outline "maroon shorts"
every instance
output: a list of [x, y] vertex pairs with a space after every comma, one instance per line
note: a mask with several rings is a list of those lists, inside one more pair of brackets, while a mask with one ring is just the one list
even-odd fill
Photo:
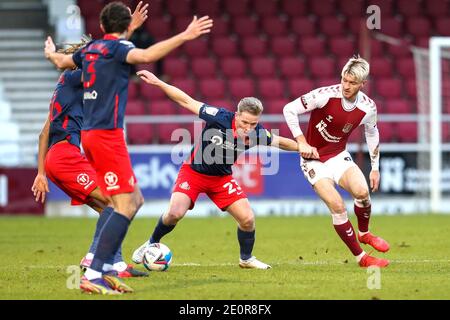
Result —
[[128, 153], [127, 146], [125, 141], [123, 129], [112, 129], [110, 130], [93, 130], [81, 131], [81, 141], [87, 158], [93, 167], [97, 174], [98, 180], [98, 184], [105, 195], [113, 195], [125, 193], [133, 193], [136, 182], [136, 178], [133, 172], [130, 158]]
[[79, 148], [67, 142], [59, 142], [52, 146], [48, 151], [45, 160], [45, 169], [47, 177], [69, 196], [72, 198], [71, 205], [79, 205], [88, 203], [91, 201], [90, 194], [97, 186], [97, 179], [95, 171], [85, 157], [81, 153]]
[[238, 200], [248, 198], [237, 182], [231, 175], [223, 176], [211, 176], [199, 173], [194, 170], [187, 164], [183, 164], [180, 170], [172, 192], [180, 192], [186, 194], [192, 201], [190, 209], [194, 207], [196, 199], [197, 199], [200, 193], [204, 193], [222, 210], [226, 210], [224, 209]]

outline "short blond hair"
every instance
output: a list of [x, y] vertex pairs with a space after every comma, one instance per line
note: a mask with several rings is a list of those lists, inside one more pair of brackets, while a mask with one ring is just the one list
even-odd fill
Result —
[[369, 74], [370, 68], [369, 63], [358, 55], [351, 58], [350, 58], [343, 68], [342, 71], [341, 76], [343, 77], [346, 75], [350, 75], [355, 77], [358, 82], [362, 82], [367, 79]]
[[258, 99], [254, 97], [246, 97], [242, 99], [241, 99], [239, 103], [237, 108], [239, 113], [246, 112], [250, 113], [250, 114], [258, 116], [259, 115], [263, 112], [263, 107], [262, 102]]

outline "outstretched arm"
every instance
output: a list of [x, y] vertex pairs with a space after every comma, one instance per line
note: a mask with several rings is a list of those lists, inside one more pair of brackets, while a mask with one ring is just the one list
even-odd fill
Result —
[[46, 58], [50, 61], [59, 69], [75, 68], [75, 64], [72, 58], [72, 55], [64, 55], [66, 54], [56, 52], [56, 47], [51, 37], [49, 35], [46, 41], [45, 40], [45, 44], [44, 53]]
[[186, 30], [166, 40], [157, 43], [146, 49], [138, 49], [136, 48], [129, 51], [126, 58], [126, 62], [130, 64], [152, 63], [160, 59], [187, 41], [195, 39], [203, 34], [209, 33], [214, 21], [207, 16], [201, 17], [199, 20], [195, 15], [192, 21]]
[[45, 159], [48, 149], [49, 134], [50, 122], [48, 117], [45, 123], [39, 136], [38, 159], [38, 173], [35, 179], [31, 189], [35, 197], [35, 201], [39, 203], [40, 199], [43, 204], [46, 197], [46, 192], [49, 192], [48, 182], [46, 177], [45, 168]]
[[297, 142], [291, 139], [280, 136], [274, 135], [272, 135], [272, 141], [271, 146], [273, 146], [283, 150], [290, 151], [298, 151], [298, 146]]
[[[136, 7], [134, 12], [132, 14], [132, 19], [130, 25], [128, 29], [127, 39], [130, 39], [132, 35], [135, 30], [142, 26], [143, 23], [147, 20], [148, 16], [148, 11], [147, 9], [149, 5], [148, 3], [143, 6], [142, 7], [143, 2], [141, 0]], [[130, 8], [130, 12], [131, 14], [131, 10]]]
[[146, 70], [137, 71], [137, 75], [145, 82], [151, 85], [158, 87], [172, 100], [181, 106], [198, 115], [203, 103], [195, 100], [187, 94], [181, 90], [173, 86], [166, 83], [158, 78], [152, 73]]

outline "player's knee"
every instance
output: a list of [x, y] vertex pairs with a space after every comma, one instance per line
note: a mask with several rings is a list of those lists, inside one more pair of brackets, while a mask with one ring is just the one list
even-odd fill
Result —
[[353, 195], [355, 199], [362, 201], [369, 201], [369, 192], [367, 188], [361, 187], [355, 190]]
[[240, 220], [239, 223], [240, 228], [244, 231], [250, 231], [254, 230], [255, 226], [255, 221], [253, 213]]
[[136, 211], [137, 211], [143, 206], [144, 202], [144, 197], [141, 195], [139, 195], [136, 200], [135, 203], [136, 201], [135, 205], [136, 203]]
[[166, 215], [166, 217], [169, 223], [171, 224], [175, 224], [184, 217], [185, 213], [185, 209], [180, 206], [171, 206], [169, 209], [169, 210]]
[[340, 214], [340, 213], [344, 213], [346, 210], [345, 203], [340, 199], [333, 201], [330, 204], [330, 205], [332, 212]]

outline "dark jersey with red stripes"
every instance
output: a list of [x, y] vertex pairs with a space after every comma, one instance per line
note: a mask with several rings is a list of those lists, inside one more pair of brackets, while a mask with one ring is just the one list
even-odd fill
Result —
[[218, 108], [205, 104], [200, 108], [199, 117], [206, 121], [206, 125], [201, 134], [201, 140], [194, 145], [188, 162], [193, 170], [206, 175], [217, 176], [232, 175], [232, 166], [240, 155], [247, 150], [258, 145], [270, 145], [272, 141], [272, 136], [260, 123], [256, 126], [255, 130], [250, 133], [245, 141], [238, 137], [236, 133], [235, 120], [235, 113], [229, 111], [223, 108]]
[[108, 35], [99, 40], [93, 40], [84, 47], [73, 54], [73, 60], [77, 66], [83, 70], [84, 92], [83, 96], [84, 102], [84, 121], [83, 130], [100, 129], [108, 129], [123, 128], [123, 123], [127, 101], [129, 77], [130, 73], [130, 64], [126, 63], [126, 58], [129, 51], [135, 48], [131, 42]]
[[50, 107], [50, 113], [49, 148], [58, 142], [66, 139], [72, 144], [78, 147], [80, 146], [80, 132], [83, 122], [83, 88], [81, 78], [82, 70], [66, 70], [61, 75], [51, 100]]

